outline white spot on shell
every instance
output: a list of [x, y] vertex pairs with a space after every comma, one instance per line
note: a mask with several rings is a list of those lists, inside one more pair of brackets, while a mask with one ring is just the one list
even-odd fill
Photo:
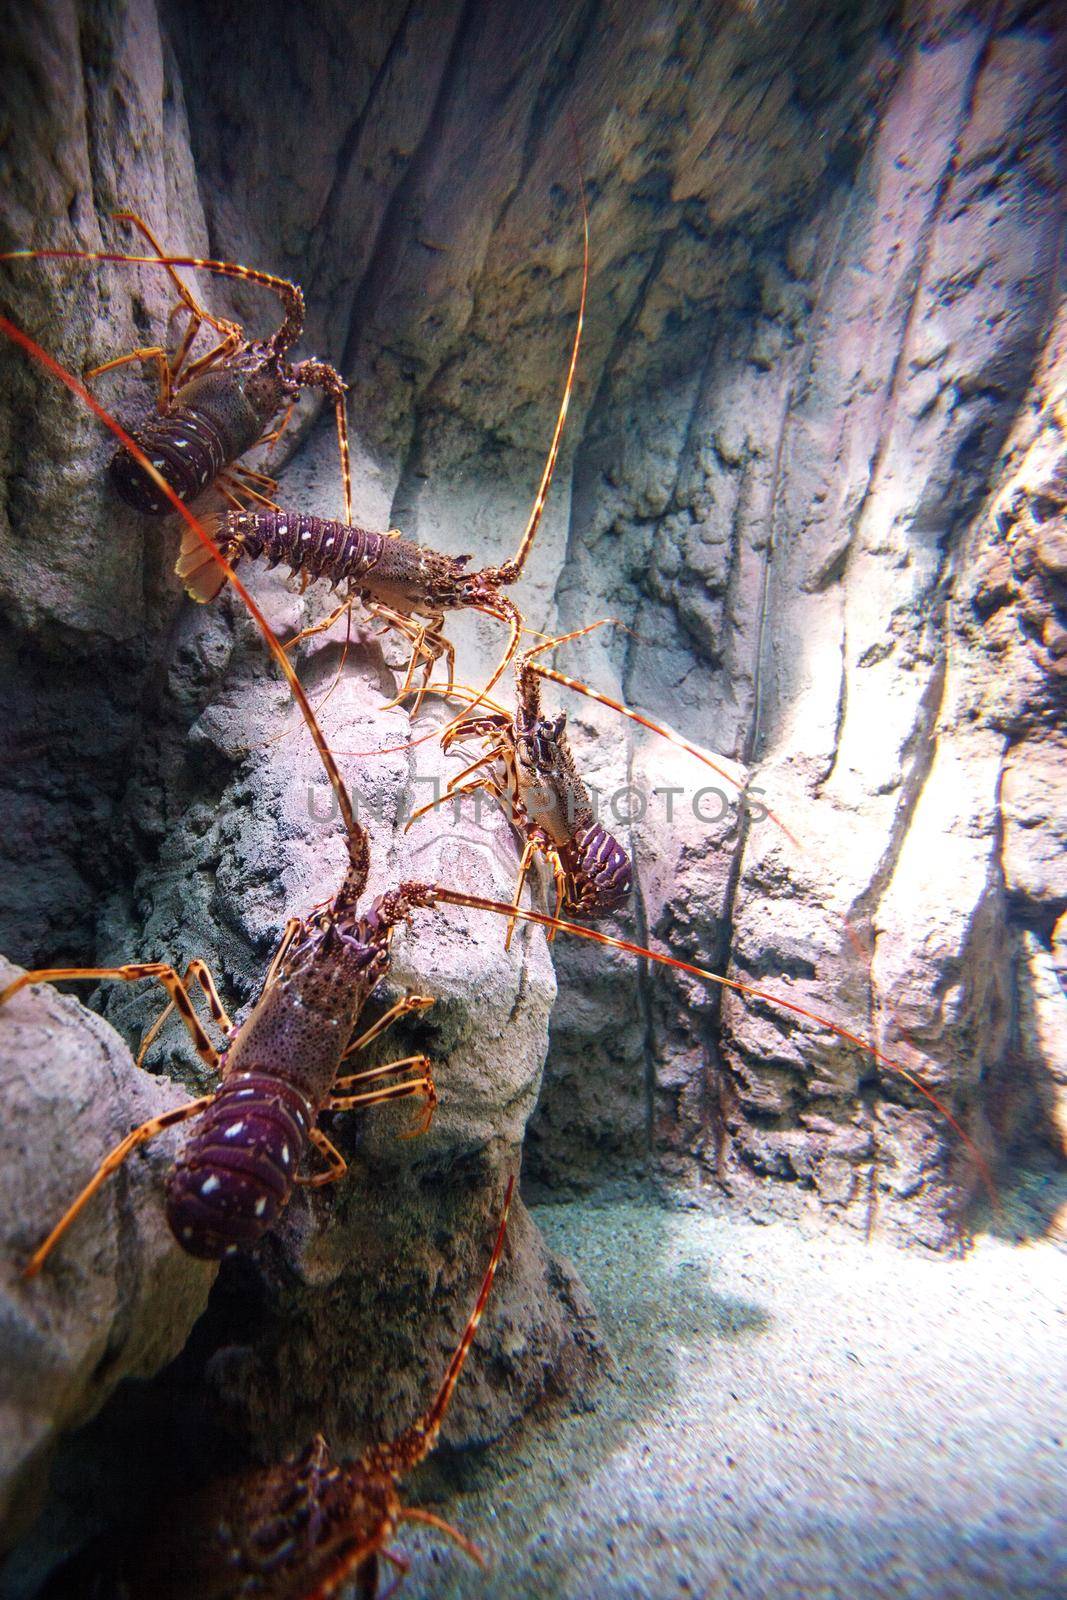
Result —
[[245, 1124], [243, 1120], [230, 1126], [222, 1136], [228, 1139], [231, 1139], [237, 1136], [243, 1131]]
[[284, 1165], [288, 1165], [290, 1161], [290, 1153], [288, 1145], [284, 1144], [281, 1151], [281, 1157]]
[[237, 1245], [231, 1244], [226, 1247], [224, 1254], [227, 1256], [231, 1256], [236, 1254], [238, 1249]]
[[257, 1200], [254, 1210], [257, 1216], [262, 1216], [266, 1210], [266, 1197], [262, 1197]]
[[216, 1191], [220, 1188], [220, 1181], [217, 1176], [212, 1175], [203, 1182], [200, 1192], [203, 1197]]
[[162, 470], [166, 464], [164, 459], [154, 458], [151, 464], [158, 470]]

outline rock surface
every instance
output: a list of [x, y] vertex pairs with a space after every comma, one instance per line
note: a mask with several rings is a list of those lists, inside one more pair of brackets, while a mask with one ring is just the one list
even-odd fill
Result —
[[[555, 495], [519, 599], [535, 627], [575, 626], [610, 612], [629, 625], [570, 646], [563, 663], [713, 748], [724, 779], [643, 733], [627, 741], [612, 713], [567, 696], [585, 769], [634, 847], [642, 886], [627, 931], [839, 1020], [931, 1087], [969, 1132], [970, 1148], [905, 1079], [829, 1032], [768, 1006], [558, 941], [563, 990], [530, 1157], [540, 1190], [649, 1175], [755, 1210], [812, 1210], [936, 1245], [955, 1237], [959, 1206], [1018, 1140], [1057, 1136], [1061, 1067], [1052, 1059], [1064, 894], [1044, 772], [1057, 769], [1062, 674], [1061, 336], [1050, 297], [1062, 190], [1056, 8], [936, 4], [920, 16], [879, 1], [836, 9], [795, 0], [759, 8], [490, 6], [225, 9], [225, 17], [142, 0], [113, 11], [56, 0], [5, 19], [13, 113], [4, 149], [3, 243], [112, 244], [116, 204], [138, 207], [166, 240], [293, 274], [309, 292], [308, 348], [338, 362], [351, 382], [359, 519], [490, 559], [513, 549], [551, 430], [579, 288], [580, 228], [570, 120], [577, 126], [593, 238], [589, 319]], [[5, 348], [0, 409], [0, 596], [8, 701], [6, 951], [24, 961], [206, 955], [231, 1002], [250, 999], [285, 915], [333, 892], [342, 847], [308, 815], [319, 771], [245, 620], [229, 602], [195, 613], [170, 579], [175, 536], [118, 508], [102, 477], [110, 444], [68, 398]], [[552, 978], [539, 938], [526, 933], [506, 960], [494, 935], [453, 914], [406, 940], [397, 978], [444, 994], [456, 1097], [424, 1147], [389, 1146], [415, 1217], [431, 1173], [488, 1160], [462, 1261], [473, 1257], [535, 1098]], [[153, 273], [70, 264], [4, 266], [4, 305], [75, 369], [160, 336], [168, 295]], [[409, 870], [507, 893], [516, 851], [502, 823], [454, 840], [441, 820], [400, 844], [399, 810], [442, 765], [431, 742], [398, 757], [346, 758], [354, 786], [374, 809], [375, 886]], [[325, 716], [341, 750], [405, 742], [406, 717], [382, 710], [392, 656], [361, 634]], [[283, 501], [334, 514], [341, 504], [330, 427], [304, 414], [288, 435]], [[260, 293], [202, 283], [204, 299], [259, 329], [274, 313]], [[264, 575], [255, 587], [283, 629], [325, 610]], [[485, 621], [456, 620], [469, 678], [500, 643]], [[148, 383], [130, 368], [100, 383], [126, 414], [148, 399]], [[328, 642], [302, 656], [309, 685], [326, 692], [341, 656]], [[107, 1012], [132, 1038], [149, 1013], [139, 994], [115, 994]], [[682, 790], [633, 820], [619, 789]], [[187, 1050], [167, 1034], [152, 1061], [193, 1074]], [[735, 803], [744, 782], [774, 816]], [[301, 1244], [281, 1242], [298, 1282]]]
[[[150, 1375], [176, 1356], [205, 1306], [216, 1269], [181, 1252], [167, 1227], [161, 1201], [162, 1181], [181, 1136], [179, 1129], [162, 1135], [131, 1160], [82, 1214], [35, 1280], [22, 1279], [19, 1268], [107, 1153], [132, 1127], [188, 1099], [178, 1085], [138, 1072], [123, 1042], [109, 1025], [74, 999], [47, 986], [22, 991], [0, 1011], [0, 1076], [4, 1086], [0, 1170], [0, 1345], [0, 1548], [6, 1549], [35, 1517], [47, 1483], [49, 1463], [61, 1434], [89, 1420], [125, 1377]], [[0, 988], [19, 975], [19, 969], [0, 958]]]

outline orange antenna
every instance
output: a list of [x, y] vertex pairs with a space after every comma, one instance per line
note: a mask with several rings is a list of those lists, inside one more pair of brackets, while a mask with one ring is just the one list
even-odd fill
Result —
[[[497, 1268], [503, 1252], [509, 1212], [516, 1180], [512, 1175], [507, 1185], [502, 1213], [492, 1254], [474, 1307], [435, 1398], [421, 1419], [390, 1443], [373, 1447], [363, 1456], [361, 1464], [369, 1470], [386, 1471], [396, 1475], [409, 1471], [434, 1448], [444, 1418], [489, 1298]], [[433, 1523], [454, 1534], [452, 1526]]]
[[544, 913], [522, 909], [500, 902], [436, 886], [434, 895], [437, 900], [516, 918], [558, 931], [565, 932], [689, 974], [724, 988], [764, 1002], [814, 1023], [867, 1053], [881, 1066], [899, 1075], [915, 1088], [942, 1116], [968, 1149], [994, 1206], [999, 1210], [999, 1197], [984, 1156], [953, 1114], [934, 1093], [911, 1072], [883, 1052], [866, 1038], [853, 1032], [830, 1018], [772, 991], [715, 973], [698, 965], [601, 932], [594, 928], [562, 920]]
[[[289, 280], [232, 262], [182, 255], [154, 255], [118, 252], [40, 248], [0, 252], [0, 261], [35, 260], [72, 260], [92, 262], [159, 266], [167, 269], [174, 280], [173, 267], [183, 267], [207, 271], [221, 276], [248, 281], [271, 290], [281, 298], [286, 310], [286, 318], [282, 328], [287, 328], [294, 316], [303, 318], [303, 296], [298, 287]], [[132, 214], [119, 212], [115, 215], [122, 220], [133, 220]], [[188, 304], [187, 293], [181, 285], [181, 298]]]
[[533, 506], [515, 556], [499, 571], [501, 582], [514, 582], [522, 572], [542, 518], [558, 457], [562, 435], [570, 404], [584, 323], [589, 275], [589, 229], [588, 212], [581, 163], [576, 153], [579, 191], [583, 224], [583, 275], [578, 316], [564, 390], [547, 458]]

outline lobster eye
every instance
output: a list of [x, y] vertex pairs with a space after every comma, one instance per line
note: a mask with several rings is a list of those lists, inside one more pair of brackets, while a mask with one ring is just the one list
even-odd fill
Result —
[[561, 711], [550, 726], [552, 737], [557, 741], [561, 735], [566, 725], [566, 713]]

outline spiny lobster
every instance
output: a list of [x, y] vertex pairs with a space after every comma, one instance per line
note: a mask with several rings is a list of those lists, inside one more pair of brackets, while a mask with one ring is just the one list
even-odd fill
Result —
[[[452, 723], [444, 734], [443, 747], [472, 738], [485, 739], [488, 751], [457, 774], [441, 796], [415, 811], [407, 826], [445, 802], [483, 790], [498, 799], [523, 842], [513, 906], [518, 907], [527, 875], [537, 855], [546, 860], [552, 870], [556, 891], [555, 916], [599, 917], [617, 910], [627, 901], [632, 887], [632, 870], [628, 855], [617, 839], [595, 818], [591, 796], [577, 768], [567, 737], [565, 711], [550, 719], [542, 713], [539, 673], [532, 660], [539, 652], [565, 642], [569, 635], [537, 645], [525, 654], [516, 671], [517, 708], [514, 717], [500, 707]], [[505, 947], [510, 944], [514, 923], [506, 933]], [[442, 686], [442, 692], [455, 692], [455, 685]], [[485, 702], [485, 691], [470, 699]]]
[[[29, 249], [0, 253], [0, 260], [75, 260], [163, 266], [190, 318], [175, 357], [159, 346], [140, 347], [90, 370], [88, 379], [138, 360], [156, 365], [159, 385], [157, 409], [129, 432], [181, 502], [193, 500], [213, 486], [235, 508], [246, 499], [270, 508], [277, 481], [234, 463], [260, 443], [275, 443], [302, 388], [318, 388], [334, 402], [341, 460], [346, 523], [351, 521], [351, 481], [345, 402], [346, 385], [332, 366], [313, 357], [292, 365], [286, 355], [302, 334], [305, 314], [303, 291], [288, 280], [238, 263], [167, 254], [146, 223], [134, 213], [123, 211], [113, 215], [139, 229], [153, 250], [153, 255], [62, 249]], [[249, 341], [238, 324], [212, 316], [194, 297], [174, 270], [181, 265], [264, 286], [279, 295], [285, 313], [280, 327], [266, 339]], [[117, 492], [135, 511], [162, 516], [171, 510], [167, 498], [126, 447], [121, 445], [111, 460], [110, 477]], [[207, 353], [191, 361], [192, 344], [205, 324], [219, 335], [219, 342]], [[287, 407], [282, 423], [271, 431], [270, 423]]]
[[[345, 591], [344, 602], [329, 617], [298, 635], [301, 640], [328, 629], [358, 597], [373, 614], [408, 638], [412, 651], [398, 702], [412, 690], [418, 663], [424, 663], [424, 677], [414, 709], [418, 708], [437, 659], [446, 658], [449, 686], [454, 680], [455, 652], [442, 630], [445, 610], [476, 609], [507, 623], [512, 628], [508, 651], [487, 692], [513, 656], [524, 622], [515, 604], [500, 590], [512, 567], [466, 571], [470, 555], [454, 557], [412, 542], [393, 530], [383, 533], [295, 512], [251, 510], [226, 513], [205, 519], [204, 525], [233, 567], [243, 558], [263, 559], [270, 569], [284, 563], [305, 582], [324, 579]], [[208, 601], [219, 591], [226, 577], [192, 531], [186, 529], [176, 569], [194, 600]]]
[[187, 1505], [170, 1506], [125, 1577], [127, 1600], [260, 1600], [326, 1600], [351, 1581], [360, 1600], [378, 1596], [382, 1558], [404, 1575], [409, 1564], [387, 1547], [401, 1522], [423, 1523], [450, 1536], [468, 1556], [484, 1566], [482, 1554], [460, 1531], [432, 1513], [402, 1503], [397, 1483], [434, 1449], [448, 1407], [487, 1304], [503, 1249], [514, 1178], [508, 1184], [493, 1251], [475, 1304], [437, 1394], [421, 1418], [390, 1442], [371, 1446], [355, 1461], [335, 1461], [321, 1433], [297, 1459], [248, 1473], [202, 1491]]
[[[313, 965], [324, 951], [344, 950], [344, 960], [353, 963], [353, 975], [365, 998], [384, 974], [381, 952], [387, 948], [389, 931], [416, 909], [448, 904], [480, 910], [564, 932], [688, 974], [801, 1017], [869, 1054], [879, 1065], [904, 1077], [940, 1112], [967, 1145], [994, 1200], [996, 1192], [982, 1154], [951, 1113], [923, 1083], [869, 1041], [830, 1018], [768, 990], [717, 974], [696, 964], [575, 923], [436, 884], [403, 883], [376, 902], [365, 917], [359, 919], [354, 901], [366, 874], [366, 838], [356, 820], [346, 787], [304, 690], [286, 654], [257, 605], [229, 566], [226, 573], [262, 632], [299, 705], [336, 796], [349, 839], [350, 868], [340, 893], [320, 924], [293, 922], [290, 944], [304, 931], [292, 957], [304, 952], [311, 966], [311, 994], [318, 996], [331, 990], [330, 972]], [[131, 453], [216, 557], [225, 566], [224, 559], [190, 509], [184, 505], [133, 440], [78, 381], [7, 318], [0, 315], [0, 330], [23, 348], [94, 411]], [[38, 1270], [50, 1246], [109, 1174], [130, 1151], [162, 1129], [208, 1108], [216, 1096], [180, 1108], [136, 1130], [113, 1152], [30, 1263], [30, 1270]], [[186, 991], [186, 981], [171, 968], [153, 964], [149, 969], [76, 969], [76, 975], [42, 971], [26, 973], [0, 996], [0, 1005], [24, 985], [63, 975], [102, 977], [157, 976], [168, 985], [173, 1001], [185, 1021], [199, 1028]], [[276, 1050], [291, 1024], [293, 1040], [309, 1037], [318, 1071], [324, 1070], [327, 1053], [317, 1015], [308, 1034], [302, 1020], [285, 1018], [285, 1007], [274, 1001], [269, 1014], [283, 1019], [285, 1028], [280, 1036], [267, 1029], [252, 1036], [258, 1048], [261, 1036]], [[241, 1209], [241, 1237], [227, 1240], [222, 1249], [245, 1242], [247, 1201], [262, 1232], [270, 1197], [261, 1214], [255, 1208], [263, 1193], [256, 1194], [235, 1178], [231, 1191], [236, 1207]], [[420, 1092], [430, 1103], [430, 1084], [418, 1081], [390, 1087], [392, 1091], [370, 1091], [376, 1099]], [[425, 1005], [426, 997], [411, 996], [392, 1010], [372, 1032], [376, 1033], [403, 1005]], [[281, 992], [303, 1007], [302, 982]], [[324, 1176], [327, 1181], [342, 1174], [343, 1164], [338, 1152], [335, 1166]], [[345, 1051], [345, 1041], [336, 1036], [335, 1069]], [[258, 1064], [249, 1055], [239, 1057], [251, 1070]], [[191, 967], [187, 977], [201, 981], [201, 972]], [[248, 1028], [261, 1013], [258, 1006], [244, 1027]], [[340, 1022], [330, 1030], [338, 1037], [343, 1031]], [[271, 1055], [271, 1063], [284, 1060], [281, 1052]], [[278, 957], [269, 978], [278, 977]], [[284, 941], [280, 959], [287, 960], [287, 947]], [[264, 1114], [266, 1123], [275, 1121], [272, 1112]], [[268, 1000], [273, 987], [267, 986], [263, 999]]]

